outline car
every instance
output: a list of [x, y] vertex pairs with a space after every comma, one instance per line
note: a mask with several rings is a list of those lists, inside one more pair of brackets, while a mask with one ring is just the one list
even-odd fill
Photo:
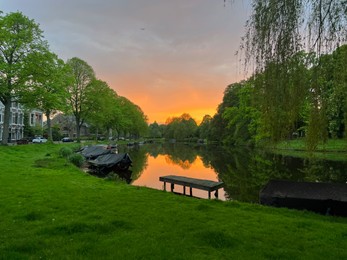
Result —
[[68, 137], [65, 137], [60, 140], [63, 142], [74, 142], [74, 140]]
[[47, 139], [42, 137], [35, 137], [32, 141], [32, 143], [46, 143], [47, 141]]

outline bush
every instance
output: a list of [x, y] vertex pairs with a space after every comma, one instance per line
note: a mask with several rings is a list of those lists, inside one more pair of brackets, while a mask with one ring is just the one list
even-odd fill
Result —
[[71, 163], [78, 167], [80, 167], [84, 164], [85, 160], [85, 158], [80, 154], [73, 154], [68, 157], [68, 158]]
[[73, 152], [71, 148], [67, 147], [62, 147], [59, 151], [59, 155], [62, 157], [67, 158], [72, 155]]

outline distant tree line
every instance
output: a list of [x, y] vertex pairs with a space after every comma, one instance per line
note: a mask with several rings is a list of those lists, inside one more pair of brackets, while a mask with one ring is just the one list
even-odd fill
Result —
[[188, 114], [168, 119], [165, 125], [151, 124], [148, 131], [152, 137], [164, 137], [169, 139], [188, 140], [205, 139], [222, 143], [236, 145], [258, 145], [264, 142], [276, 142], [304, 136], [309, 148], [314, 149], [319, 142], [328, 140], [328, 138], [342, 138], [346, 136], [347, 103], [347, 45], [343, 45], [332, 52], [333, 53], [318, 56], [313, 53], [300, 52], [285, 62], [274, 64], [270, 63], [262, 73], [258, 73], [246, 80], [229, 85], [225, 90], [222, 102], [217, 108], [217, 112], [213, 117], [206, 115], [199, 126]]
[[147, 119], [140, 107], [136, 105], [126, 98], [119, 95], [109, 87], [107, 83], [97, 79], [92, 67], [80, 58], [74, 57], [65, 62], [49, 50], [49, 45], [44, 39], [42, 31], [37, 23], [19, 12], [4, 14], [0, 12], [0, 100], [5, 106], [4, 111], [2, 144], [8, 143], [11, 101], [16, 101], [24, 105], [28, 108], [37, 108], [42, 110], [46, 116], [47, 120], [48, 136], [51, 141], [53, 137], [51, 122], [52, 116], [59, 111], [75, 117], [78, 141], [80, 137], [80, 129], [85, 122], [101, 133], [110, 133], [112, 129], [118, 134], [137, 136], [147, 133]]
[[347, 53], [345, 44], [347, 39], [347, 0], [301, 0], [285, 1], [263, 0], [251, 0], [252, 12], [245, 26], [246, 32], [241, 40], [240, 53], [247, 69], [252, 68], [252, 76], [247, 80], [228, 86], [224, 93], [223, 101], [218, 107], [217, 114], [211, 118], [207, 117], [199, 127], [196, 136], [231, 144], [245, 144], [258, 145], [264, 142], [277, 142], [301, 136], [305, 136], [307, 147], [312, 150], [316, 148], [319, 142], [323, 142], [330, 138], [342, 138], [346, 136], [347, 102]]

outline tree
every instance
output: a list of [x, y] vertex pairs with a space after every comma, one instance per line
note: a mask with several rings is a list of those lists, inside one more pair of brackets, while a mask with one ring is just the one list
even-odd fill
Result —
[[[292, 84], [293, 73], [291, 63], [297, 59], [299, 53], [303, 51], [310, 53], [314, 51], [318, 57], [322, 54], [328, 53], [341, 43], [346, 41], [347, 35], [347, 19], [346, 0], [300, 0], [286, 1], [264, 0], [252, 0], [252, 6], [253, 12], [246, 25], [247, 31], [240, 48], [245, 51], [246, 63], [255, 65], [255, 74], [260, 75], [264, 73], [263, 78], [267, 81], [261, 83], [262, 91], [266, 91], [270, 96], [263, 99], [269, 105], [261, 107], [267, 111], [262, 110], [262, 115], [266, 115], [268, 123], [272, 122], [276, 125], [269, 126], [271, 138], [275, 141], [282, 137], [289, 129], [285, 130], [289, 122], [280, 122], [286, 115], [282, 113], [287, 110], [287, 105], [277, 109], [278, 104], [282, 104], [283, 97], [288, 97], [291, 101], [295, 101], [295, 96], [287, 96], [296, 93], [302, 93], [300, 88], [305, 83]], [[321, 69], [319, 61], [308, 80], [310, 84], [305, 86], [310, 90], [311, 108], [308, 129], [309, 135], [317, 135], [309, 139], [316, 143], [327, 126], [326, 112], [318, 102], [322, 93], [319, 78]], [[294, 106], [299, 107], [302, 101], [300, 97]], [[317, 145], [311, 142], [311, 148]], [[301, 79], [297, 77], [294, 82]], [[310, 67], [316, 65], [312, 63]]]
[[51, 117], [54, 112], [58, 110], [63, 111], [67, 110], [66, 106], [67, 92], [67, 87], [71, 82], [71, 74], [68, 70], [68, 68], [63, 61], [57, 57], [57, 55], [47, 50], [40, 52], [35, 52], [29, 55], [34, 62], [34, 63], [28, 72], [30, 77], [32, 74], [32, 79], [27, 83], [28, 89], [25, 93], [22, 94], [22, 101], [25, 105], [33, 108], [37, 108], [43, 111], [47, 119], [47, 125], [48, 139], [52, 141], [53, 140], [51, 124]]
[[167, 125], [165, 133], [165, 138], [171, 138], [180, 140], [189, 139], [190, 139], [197, 136], [196, 135], [198, 127], [195, 121], [189, 114], [185, 113], [178, 117], [168, 118], [166, 122]]
[[149, 136], [152, 138], [162, 138], [163, 135], [162, 130], [158, 123], [155, 120], [155, 122], [149, 125]]
[[20, 92], [24, 93], [27, 86], [26, 84], [32, 77], [30, 71], [34, 62], [31, 58], [31, 54], [35, 52], [39, 52], [43, 49], [47, 49], [47, 44], [43, 39], [42, 32], [37, 24], [33, 21], [19, 12], [11, 13], [4, 16], [0, 15], [0, 101], [5, 105], [3, 127], [2, 144], [7, 144], [9, 135], [10, 109], [12, 100], [20, 101]]
[[94, 79], [90, 83], [86, 90], [86, 104], [85, 102], [86, 111], [85, 118], [87, 122], [96, 127], [97, 131], [96, 135], [98, 135], [98, 130], [102, 130], [101, 129], [109, 131], [112, 127], [115, 118], [119, 118], [120, 110], [119, 106], [117, 102], [117, 94], [110, 88], [106, 82], [100, 80]]
[[259, 137], [259, 112], [254, 106], [254, 82], [251, 78], [250, 80], [237, 83], [231, 85], [233, 90], [236, 95], [236, 102], [234, 102], [234, 105], [226, 108], [222, 116], [227, 123], [227, 130], [229, 134], [226, 137], [224, 141], [233, 144], [248, 144], [255, 143]]
[[266, 67], [268, 63], [277, 62], [283, 62], [305, 48], [309, 52], [314, 51], [320, 55], [323, 52], [329, 52], [337, 47], [340, 43], [345, 41], [347, 36], [347, 31], [346, 27], [347, 21], [346, 0], [297, 0], [287, 1], [265, 0], [252, 0], [252, 14], [246, 24], [246, 33], [241, 46], [246, 52], [246, 58], [248, 61], [253, 57], [257, 67], [257, 71], [262, 71]]
[[198, 127], [198, 134], [199, 138], [203, 139], [207, 139], [209, 135], [210, 127], [212, 119], [213, 118], [209, 115], [205, 115], [202, 120], [202, 121]]
[[121, 119], [119, 122], [120, 126], [120, 130], [122, 130], [134, 136], [134, 137], [138, 137], [147, 133], [148, 129], [147, 118], [139, 106], [136, 105], [126, 98], [124, 97], [119, 97], [120, 101], [121, 111]]
[[80, 129], [86, 118], [86, 115], [88, 111], [86, 104], [87, 97], [86, 92], [87, 94], [87, 88], [92, 85], [89, 84], [95, 79], [95, 74], [91, 66], [84, 61], [75, 57], [68, 60], [67, 63], [70, 68], [72, 73], [71, 77], [73, 78], [73, 82], [68, 88], [69, 95], [68, 102], [70, 109], [73, 114], [75, 118], [77, 135], [77, 141], [80, 142]]

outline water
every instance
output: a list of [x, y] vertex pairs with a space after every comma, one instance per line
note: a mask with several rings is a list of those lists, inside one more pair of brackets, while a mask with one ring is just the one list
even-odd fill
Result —
[[[146, 144], [146, 145], [131, 147], [120, 147], [119, 151], [129, 153], [133, 161], [131, 177], [127, 181], [133, 185], [144, 186], [156, 189], [163, 189], [163, 183], [159, 181], [159, 176], [172, 175], [176, 175], [208, 180], [221, 181], [225, 183], [224, 189], [219, 189], [219, 199], [226, 200], [237, 200], [247, 202], [258, 202], [259, 192], [269, 180], [274, 179], [302, 181], [325, 182], [347, 183], [347, 156], [345, 161], [338, 161], [315, 159], [303, 159], [292, 157], [272, 154], [265, 151], [246, 149], [227, 149], [216, 146], [173, 144]], [[204, 198], [208, 197], [207, 191], [193, 189], [193, 196]], [[176, 185], [175, 191], [183, 194], [183, 188]]]

